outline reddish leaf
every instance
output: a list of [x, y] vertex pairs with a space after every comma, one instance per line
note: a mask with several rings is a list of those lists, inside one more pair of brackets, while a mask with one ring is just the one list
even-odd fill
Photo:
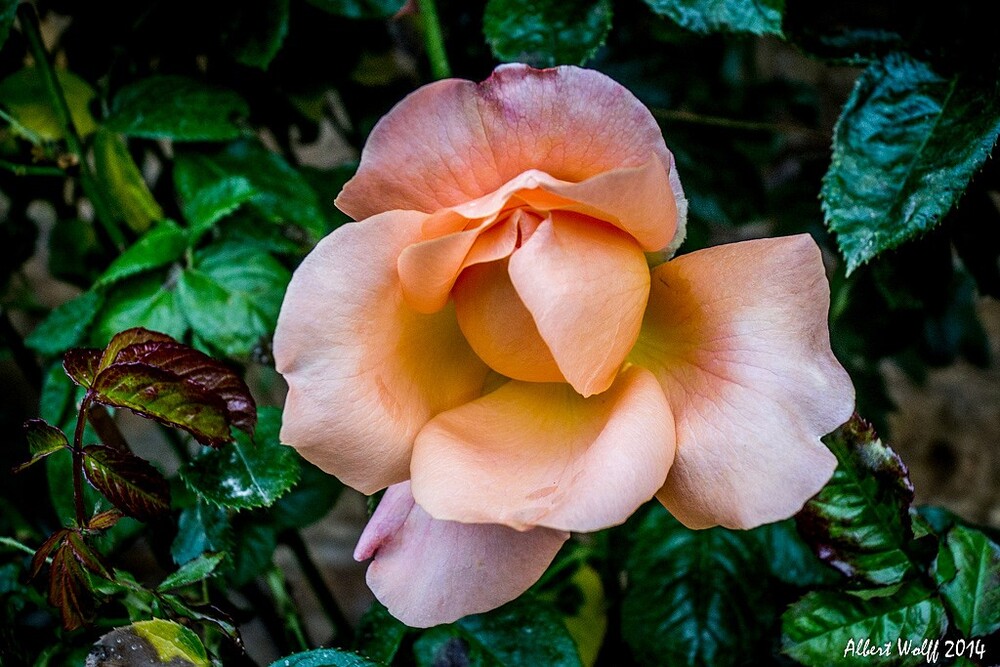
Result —
[[29, 575], [29, 579], [34, 579], [38, 574], [52, 551], [66, 536], [71, 530], [63, 528], [50, 535], [36, 551], [32, 559]]
[[168, 371], [220, 397], [226, 405], [227, 414], [232, 425], [252, 434], [257, 420], [256, 405], [245, 382], [228, 367], [200, 352], [182, 344], [171, 341], [137, 343], [121, 350], [114, 363], [142, 363]]
[[223, 399], [192, 382], [187, 381], [173, 373], [141, 362], [131, 363], [116, 363], [101, 371], [92, 388], [96, 401], [115, 407], [124, 407], [168, 425], [178, 427], [188, 431], [200, 442], [207, 445], [218, 446], [231, 440], [228, 415]]
[[54, 553], [49, 582], [49, 602], [60, 610], [64, 628], [69, 632], [82, 626], [89, 615], [89, 599], [84, 597], [83, 589], [86, 578], [81, 565], [74, 556], [71, 549], [64, 544]]
[[40, 419], [31, 419], [25, 422], [24, 427], [31, 456], [30, 460], [15, 467], [12, 472], [18, 473], [49, 455], [68, 446], [68, 442], [63, 432]]
[[87, 529], [94, 531], [101, 531], [109, 529], [115, 525], [121, 519], [123, 515], [121, 511], [117, 509], [111, 509], [99, 513], [90, 518], [87, 524]]
[[106, 368], [116, 361], [121, 351], [130, 346], [145, 343], [178, 343], [175, 339], [166, 334], [137, 327], [120, 332], [113, 337], [106, 347], [100, 360], [99, 370]]
[[151, 520], [168, 512], [170, 507], [169, 485], [165, 478], [145, 460], [128, 452], [101, 446], [92, 445], [84, 448], [84, 470], [89, 481], [118, 508], [128, 515], [144, 521]]
[[63, 358], [63, 367], [65, 371], [74, 382], [86, 388], [90, 388], [98, 374], [101, 357], [101, 351], [89, 348], [75, 348], [67, 351]]
[[79, 532], [73, 531], [68, 534], [62, 549], [69, 548], [78, 562], [86, 569], [106, 579], [111, 580], [111, 576], [97, 555], [85, 541], [82, 535]]

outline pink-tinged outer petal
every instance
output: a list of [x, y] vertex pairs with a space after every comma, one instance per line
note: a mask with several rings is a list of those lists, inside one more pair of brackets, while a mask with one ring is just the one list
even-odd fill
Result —
[[631, 237], [612, 226], [596, 222], [576, 214], [553, 210], [550, 220], [542, 223], [527, 242], [512, 254], [509, 265], [510, 279], [567, 381], [584, 397], [602, 392], [611, 385], [622, 363], [638, 337], [649, 292], [650, 279], [649, 270], [642, 250]]
[[702, 250], [675, 259], [654, 270], [649, 304], [641, 335], [629, 360], [654, 371], [666, 394], [677, 423], [677, 453], [673, 468], [657, 497], [684, 524], [695, 529], [719, 524], [731, 528], [749, 528], [791, 516], [830, 479], [837, 461], [819, 439], [851, 417], [855, 394], [849, 377], [831, 351], [828, 327], [829, 289], [818, 247], [807, 234], [789, 237], [741, 242]]
[[542, 528], [521, 532], [500, 525], [459, 523], [434, 519], [413, 501], [409, 482], [393, 485], [387, 490], [364, 532], [354, 553], [358, 561], [374, 558], [367, 571], [367, 581], [374, 594], [388, 609], [393, 616], [412, 627], [425, 627], [452, 622], [466, 615], [489, 611], [516, 598], [539, 579], [569, 536], [566, 532]]
[[[599, 72], [569, 66], [540, 70], [517, 64], [498, 67], [489, 79], [480, 84], [454, 79], [436, 82], [411, 93], [379, 121], [369, 137], [358, 170], [337, 199], [337, 206], [357, 220], [394, 208], [429, 212], [483, 197], [527, 170], [537, 169], [563, 181], [578, 182], [613, 169], [642, 166], [655, 154], [669, 175], [675, 166], [651, 112], [625, 88]], [[673, 194], [683, 201], [683, 194], [679, 190]]]
[[395, 266], [400, 250], [417, 239], [426, 214], [395, 211], [341, 227], [319, 243], [297, 269], [286, 292], [274, 338], [275, 365], [289, 384], [281, 434], [282, 441], [297, 448], [306, 459], [366, 494], [409, 478], [409, 454], [417, 432], [436, 414], [479, 396], [488, 369], [473, 353], [460, 332], [452, 307], [430, 316], [415, 313], [404, 302]]
[[657, 379], [646, 369], [631, 367], [623, 371], [608, 392], [583, 399], [567, 385], [512, 381], [475, 401], [438, 415], [418, 435], [411, 460], [412, 490], [417, 502], [435, 518], [473, 523], [498, 523], [522, 530], [539, 526], [572, 531], [594, 531], [621, 523], [661, 488], [672, 461], [674, 450], [674, 421]]

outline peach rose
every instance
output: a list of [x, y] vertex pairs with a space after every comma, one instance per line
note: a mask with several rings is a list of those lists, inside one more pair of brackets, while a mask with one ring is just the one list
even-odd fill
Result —
[[818, 248], [807, 235], [744, 242], [698, 251], [649, 269], [646, 253], [670, 255], [683, 237], [685, 202], [672, 157], [652, 116], [630, 92], [600, 73], [571, 67], [542, 70], [511, 64], [499, 67], [485, 83], [442, 80], [411, 93], [377, 124], [364, 150], [359, 170], [337, 199], [337, 206], [360, 222], [345, 225], [320, 242], [297, 270], [286, 294], [273, 343], [277, 367], [289, 384], [281, 438], [314, 463], [365, 494], [389, 488], [356, 547], [358, 560], [373, 558], [367, 577], [372, 590], [399, 620], [424, 627], [492, 609], [518, 596], [540, 577], [571, 531], [593, 531], [619, 524], [654, 495], [686, 526], [748, 528], [790, 516], [831, 477], [836, 460], [818, 439], [850, 417], [853, 385], [831, 352], [827, 324], [829, 290]]

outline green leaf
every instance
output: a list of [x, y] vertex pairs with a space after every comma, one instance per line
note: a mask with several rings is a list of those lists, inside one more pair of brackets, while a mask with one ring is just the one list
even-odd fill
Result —
[[[0, 82], [0, 100], [19, 124], [41, 139], [55, 141], [63, 138], [63, 129], [49, 103], [47, 94], [41, 78], [34, 67], [21, 69]], [[97, 94], [86, 81], [66, 70], [57, 70], [56, 74], [64, 93], [75, 129], [82, 138], [90, 135], [97, 127], [88, 106]], [[24, 136], [31, 141], [36, 136]], [[16, 133], [18, 128], [13, 126]]]
[[288, 31], [289, 13], [289, 0], [266, 0], [265, 2], [252, 4], [234, 3], [232, 7], [226, 7], [231, 21], [229, 28], [223, 35], [223, 43], [228, 48], [234, 59], [245, 65], [265, 70], [280, 49]]
[[274, 527], [266, 523], [259, 522], [259, 517], [252, 513], [237, 518], [235, 529], [235, 540], [232, 552], [233, 567], [227, 576], [232, 586], [240, 587], [254, 580], [272, 565], [274, 553], [277, 546], [277, 533]]
[[796, 529], [794, 519], [786, 520], [763, 525], [748, 532], [756, 538], [771, 576], [787, 584], [798, 587], [806, 587], [834, 583], [838, 578], [836, 572], [820, 560], [809, 546], [801, 537]]
[[[921, 655], [901, 655], [897, 641], [910, 642], [911, 649], [919, 647], [923, 639], [940, 639], [947, 629], [947, 618], [944, 607], [932, 590], [911, 582], [889, 596], [874, 596], [866, 599], [840, 591], [819, 591], [808, 594], [788, 609], [782, 617], [782, 652], [807, 666], [826, 667], [833, 663], [864, 664], [878, 660], [878, 664], [909, 665], [926, 664], [926, 659]], [[867, 641], [869, 647], [882, 648], [888, 646], [886, 653], [875, 656], [861, 657]]]
[[181, 568], [167, 576], [157, 587], [157, 591], [163, 592], [197, 583], [211, 576], [219, 564], [225, 557], [225, 553], [215, 553], [213, 554], [204, 554], [184, 564]]
[[401, 9], [407, 0], [306, 0], [311, 4], [329, 13], [354, 19], [378, 19], [389, 18]]
[[281, 411], [275, 408], [261, 407], [259, 413], [257, 433], [253, 441], [242, 433], [237, 433], [234, 443], [217, 450], [209, 451], [182, 467], [180, 474], [186, 484], [202, 498], [219, 506], [236, 509], [245, 509], [270, 506], [294, 485], [300, 474], [299, 457], [292, 448], [280, 444], [278, 436], [281, 422]]
[[151, 644], [161, 662], [174, 664], [171, 661], [180, 661], [182, 665], [188, 663], [197, 667], [209, 667], [210, 663], [204, 646], [196, 634], [187, 628], [177, 623], [161, 619], [154, 619], [133, 623], [130, 627], [136, 636], [143, 639]]
[[207, 552], [231, 552], [234, 541], [234, 535], [226, 510], [209, 503], [198, 501], [191, 507], [185, 508], [181, 513], [178, 520], [178, 531], [171, 546], [171, 554], [176, 564], [185, 564]]
[[68, 447], [68, 442], [64, 432], [50, 425], [41, 419], [30, 419], [25, 422], [24, 427], [31, 457], [29, 461], [14, 468], [16, 474], [53, 453]]
[[87, 291], [79, 296], [56, 307], [25, 339], [25, 344], [40, 354], [46, 356], [55, 356], [82, 342], [87, 330], [104, 302], [103, 296], [95, 291]]
[[187, 247], [187, 232], [171, 220], [163, 220], [138, 240], [114, 260], [97, 281], [94, 287], [103, 287], [140, 273], [153, 269], [162, 267], [182, 258]]
[[0, 48], [2, 48], [7, 38], [16, 13], [16, 10], [20, 0], [0, 0]]
[[304, 460], [300, 460], [301, 476], [297, 484], [270, 508], [269, 513], [272, 522], [280, 528], [303, 528], [325, 517], [340, 496], [344, 486], [340, 481]]
[[851, 578], [877, 585], [885, 585], [900, 582], [913, 570], [914, 565], [907, 550], [913, 535], [909, 510], [913, 497], [913, 488], [905, 466], [894, 451], [880, 440], [872, 427], [855, 415], [850, 421], [825, 438], [826, 444], [838, 459], [838, 466], [828, 484], [810, 500], [796, 517], [800, 534], [811, 544], [819, 557]]
[[294, 224], [309, 232], [315, 240], [327, 234], [327, 225], [316, 194], [304, 177], [280, 156], [253, 142], [240, 140], [213, 154], [179, 153], [175, 163], [175, 184], [186, 215], [193, 226], [193, 236], [197, 236], [225, 215], [246, 202], [268, 221], [281, 224]]
[[828, 227], [835, 235], [850, 272], [882, 252], [930, 230], [949, 212], [990, 153], [1000, 133], [1000, 95], [995, 81], [980, 81], [965, 75], [941, 76], [925, 64], [903, 54], [894, 54], [870, 66], [859, 78], [835, 128], [832, 164], [824, 179], [822, 198]]
[[143, 521], [149, 521], [162, 516], [170, 510], [169, 486], [165, 478], [148, 462], [133, 454], [106, 446], [86, 446], [84, 450], [84, 471], [89, 481], [115, 506], [128, 515]]
[[95, 135], [93, 145], [96, 177], [107, 195], [112, 212], [117, 220], [123, 220], [134, 232], [145, 232], [153, 222], [162, 219], [164, 215], [162, 210], [153, 197], [138, 167], [134, 161], [123, 138], [114, 133], [102, 128]]
[[391, 664], [411, 629], [391, 615], [383, 604], [375, 601], [360, 619], [357, 631], [357, 640], [356, 645], [359, 651], [370, 658], [387, 664]]
[[91, 337], [92, 341], [102, 346], [120, 331], [135, 327], [140, 327], [165, 333], [175, 338], [182, 338], [190, 327], [178, 303], [175, 290], [177, 271], [165, 276], [155, 274], [136, 278], [116, 285], [107, 292], [104, 306], [96, 318]]
[[179, 76], [153, 76], [133, 83], [122, 89], [114, 99], [111, 112], [105, 122], [105, 127], [128, 136], [155, 139], [172, 139], [176, 141], [223, 141], [237, 138], [241, 134], [237, 119], [249, 116], [249, 108], [244, 100], [233, 91]]
[[611, 26], [612, 12], [610, 0], [586, 0], [582, 2], [567, 3], [554, 0], [488, 0], [484, 17], [484, 32], [494, 54], [500, 60], [506, 62], [523, 62], [538, 67], [549, 67], [561, 64], [582, 65], [593, 56], [606, 39]]
[[988, 636], [1000, 629], [1000, 545], [993, 542], [981, 531], [956, 525], [948, 533], [946, 539], [942, 541], [934, 573], [942, 596], [951, 614], [955, 627], [964, 638]]
[[759, 35], [769, 34], [782, 35], [781, 26], [785, 0], [645, 0], [646, 4], [656, 13], [667, 17], [688, 30], [699, 33], [729, 32], [748, 33]]
[[386, 663], [376, 662], [368, 659], [351, 652], [338, 649], [316, 649], [291, 655], [274, 662], [269, 667], [381, 667]]
[[736, 665], [757, 651], [763, 631], [770, 627], [773, 611], [762, 596], [759, 573], [762, 566], [753, 537], [745, 532], [715, 528], [704, 530], [688, 530], [661, 507], [653, 507], [633, 535], [634, 541], [626, 563], [630, 582], [622, 604], [622, 634], [640, 664], [703, 665]]
[[446, 664], [460, 664], [489, 666], [520, 665], [545, 665], [549, 667], [578, 667], [581, 663], [574, 643], [556, 610], [536, 599], [525, 596], [491, 612], [465, 617], [451, 625], [437, 626], [426, 632], [415, 642], [414, 649], [417, 665], [423, 667]]
[[182, 274], [178, 283], [179, 302], [195, 333], [229, 356], [247, 355], [259, 344], [260, 340], [272, 334], [290, 274], [278, 261], [268, 254], [251, 247], [232, 243], [210, 247], [198, 255], [195, 266]]

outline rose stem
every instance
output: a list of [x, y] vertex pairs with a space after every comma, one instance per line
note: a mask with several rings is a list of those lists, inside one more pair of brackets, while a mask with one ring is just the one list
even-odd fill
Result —
[[432, 75], [436, 79], [444, 79], [451, 77], [451, 70], [446, 54], [441, 26], [436, 6], [435, 0], [417, 0], [417, 4], [423, 24], [425, 46], [430, 63]]
[[347, 646], [353, 636], [353, 631], [346, 617], [324, 581], [321, 573], [309, 553], [306, 545], [299, 532], [295, 530], [286, 530], [280, 536], [280, 541], [291, 549], [306, 579], [335, 631], [335, 637], [339, 646]]

